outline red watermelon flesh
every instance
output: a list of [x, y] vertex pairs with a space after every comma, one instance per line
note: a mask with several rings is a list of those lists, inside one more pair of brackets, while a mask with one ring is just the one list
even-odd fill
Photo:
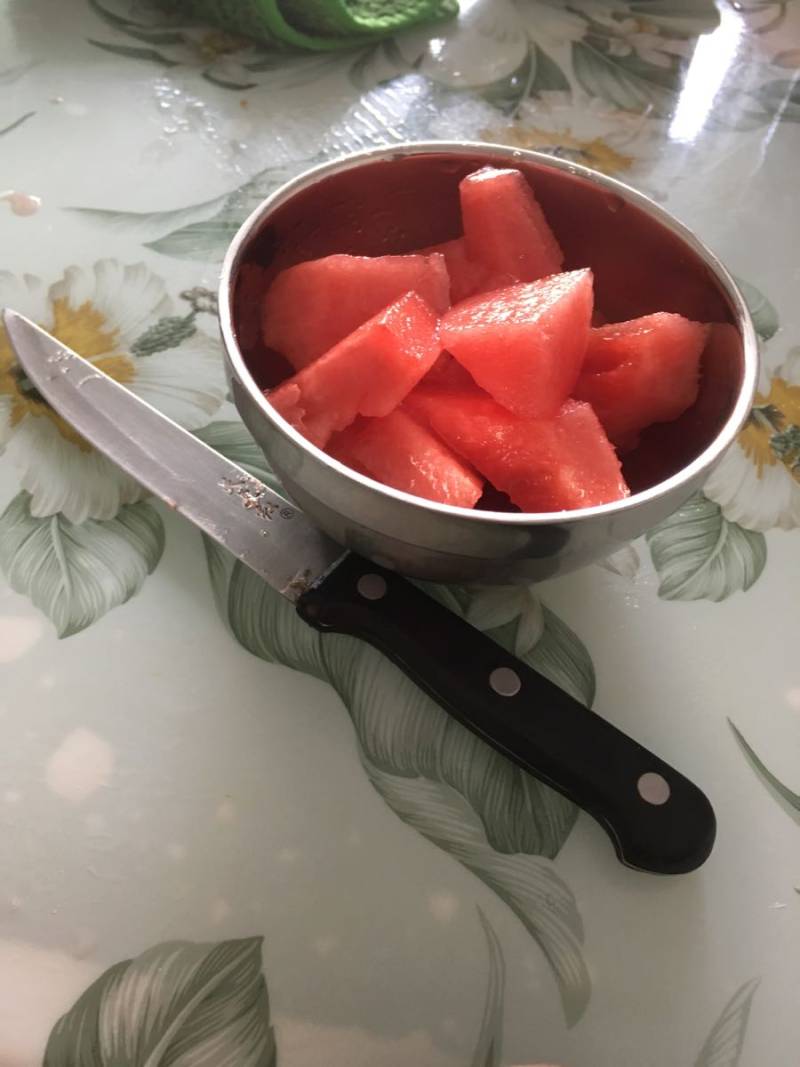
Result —
[[479, 390], [446, 390], [427, 387], [423, 384], [413, 391], [406, 400], [406, 407], [419, 418], [425, 419], [435, 433], [525, 512], [547, 512], [589, 507], [621, 499], [630, 495], [616, 455], [590, 405], [568, 400], [553, 419], [537, 420], [519, 418]]
[[410, 292], [362, 325], [318, 359], [268, 393], [268, 399], [284, 418], [313, 443], [324, 448], [333, 433], [349, 426], [358, 415], [386, 416], [395, 408], [431, 367], [441, 351], [437, 317], [433, 309], [416, 293]]
[[677, 418], [695, 402], [698, 392], [700, 358], [707, 338], [707, 327], [676, 314], [662, 312], [627, 321], [591, 329], [583, 367], [573, 396], [591, 404], [611, 439], [621, 445], [652, 423], [667, 422]]
[[636, 491], [671, 477], [701, 453], [721, 430], [735, 403], [737, 388], [737, 376], [733, 369], [741, 364], [742, 339], [737, 329], [729, 323], [710, 323], [708, 327], [707, 341], [700, 359], [700, 376], [697, 400], [682, 416], [670, 422], [656, 423], [643, 431], [640, 443], [633, 453], [624, 455], [624, 468], [627, 480]]
[[590, 270], [578, 270], [507, 288], [463, 302], [446, 313], [442, 320], [442, 344], [469, 372], [478, 384], [511, 411], [529, 418], [553, 417], [573, 390], [583, 362], [592, 311], [592, 275]]
[[450, 306], [450, 283], [444, 257], [439, 254], [423, 255], [419, 254], [366, 257], [337, 254], [295, 265], [281, 272], [270, 286], [263, 303], [262, 324], [264, 344], [284, 355], [297, 371], [308, 365], [350, 334], [365, 322], [409, 291], [415, 291], [440, 314]]
[[494, 275], [481, 262], [471, 259], [467, 251], [465, 239], [462, 237], [421, 250], [423, 254], [439, 253], [444, 256], [450, 281], [450, 298], [452, 305], [476, 294], [505, 286], [519, 280], [505, 275]]
[[563, 253], [528, 182], [519, 170], [485, 167], [467, 176], [459, 185], [462, 218], [467, 253], [472, 260], [483, 265], [490, 274], [506, 276], [510, 283], [521, 281], [529, 282], [560, 271], [563, 263]]
[[483, 480], [428, 429], [400, 407], [383, 418], [359, 419], [332, 439], [327, 450], [334, 458], [391, 487], [426, 499], [464, 508], [472, 508], [481, 496], [483, 489]]

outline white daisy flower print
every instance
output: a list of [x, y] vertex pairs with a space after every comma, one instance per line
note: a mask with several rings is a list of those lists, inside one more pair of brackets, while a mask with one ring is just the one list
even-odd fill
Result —
[[[89, 268], [69, 267], [59, 281], [48, 287], [42, 280], [29, 275], [20, 279], [0, 271], [0, 304], [23, 313], [129, 389], [187, 429], [195, 430], [207, 424], [221, 405], [226, 391], [218, 342], [196, 325], [197, 309], [187, 304], [186, 315], [177, 315], [162, 279], [143, 264], [125, 265], [106, 258]], [[30, 514], [36, 518], [60, 514], [73, 523], [114, 518], [120, 507], [143, 498], [141, 486], [97, 452], [44, 402], [17, 364], [4, 332], [0, 329], [0, 448], [19, 470], [21, 486], [30, 494]]]

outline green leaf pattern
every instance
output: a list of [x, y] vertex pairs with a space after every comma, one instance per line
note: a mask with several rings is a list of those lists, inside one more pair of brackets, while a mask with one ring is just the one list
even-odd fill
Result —
[[471, 1067], [500, 1067], [501, 1062], [505, 966], [501, 945], [491, 924], [482, 909], [478, 907], [478, 915], [487, 943], [489, 963], [487, 989], [483, 1016], [478, 1039], [471, 1063]]
[[144, 247], [156, 252], [179, 259], [210, 261], [220, 258], [229, 245], [240, 225], [239, 220], [229, 221], [223, 218], [214, 218], [204, 221], [191, 223], [156, 240], [144, 243]]
[[652, 558], [660, 579], [658, 596], [671, 600], [689, 600], [706, 599], [717, 602], [725, 599], [737, 592], [749, 589], [760, 576], [766, 563], [767, 551], [764, 535], [744, 528], [724, 518], [718, 505], [699, 493], [646, 535]]
[[759, 984], [759, 979], [753, 979], [744, 983], [733, 996], [724, 1009], [705, 1042], [695, 1062], [693, 1067], [738, 1067], [740, 1059], [753, 998]]
[[224, 593], [227, 620], [236, 639], [244, 648], [265, 661], [281, 663], [327, 681], [327, 671], [321, 657], [319, 635], [303, 622], [289, 603], [240, 562], [236, 561], [231, 569], [228, 588]]
[[581, 918], [572, 892], [547, 858], [518, 851], [512, 854], [498, 852], [488, 840], [485, 828], [475, 810], [461, 794], [444, 782], [421, 776], [416, 777], [382, 769], [362, 753], [362, 761], [372, 784], [395, 813], [405, 822], [472, 871], [508, 905], [542, 949], [553, 971], [559, 989], [565, 1020], [571, 1026], [578, 1022], [587, 1007], [591, 991], [591, 981], [582, 951], [584, 932]]
[[81, 524], [71, 523], [60, 515], [37, 517], [30, 513], [30, 495], [23, 491], [14, 498], [0, 517], [0, 567], [14, 590], [27, 596], [52, 620], [60, 637], [72, 635], [92, 624], [112, 608], [123, 603], [139, 590], [147, 575], [153, 571], [163, 553], [164, 533], [161, 517], [149, 503], [143, 502], [123, 506], [111, 520], [89, 520]]
[[545, 93], [556, 92], [571, 93], [571, 85], [569, 79], [555, 60], [538, 44], [534, 42], [532, 47], [533, 57], [533, 74], [530, 85], [529, 95], [535, 97]]
[[140, 22], [131, 17], [124, 16], [105, 6], [98, 0], [87, 0], [89, 8], [103, 21], [112, 28], [119, 30], [138, 39], [147, 40], [155, 44], [166, 44], [179, 43], [183, 38], [179, 33], [163, 28], [171, 22], [169, 18], [162, 19], [155, 18], [151, 24], [147, 22]]
[[628, 7], [629, 13], [650, 20], [663, 22], [671, 32], [681, 32], [689, 36], [715, 29], [719, 23], [719, 16], [715, 4], [709, 0], [630, 0]]
[[638, 550], [632, 545], [627, 545], [613, 553], [597, 564], [608, 571], [621, 577], [631, 580], [635, 578], [640, 568], [640, 560]]
[[130, 46], [89, 39], [88, 43], [101, 50], [121, 57], [148, 61], [168, 68], [178, 66], [179, 63], [170, 59], [153, 48]]
[[196, 1067], [274, 1067], [277, 1061], [266, 984], [261, 971], [261, 938], [251, 938], [212, 944], [172, 942], [158, 944], [135, 959], [115, 964], [90, 986], [70, 1011], [57, 1022], [49, 1038], [43, 1067], [167, 1067], [172, 1064], [189, 1064]]
[[794, 792], [779, 780], [766, 766], [735, 725], [730, 721], [730, 725], [735, 737], [751, 766], [762, 782], [795, 822], [800, 826], [800, 793]]
[[666, 117], [671, 113], [682, 78], [679, 63], [673, 59], [666, 68], [651, 63], [636, 54], [620, 55], [611, 52], [604, 37], [589, 35], [584, 40], [573, 43], [572, 60], [575, 77], [582, 88], [589, 96], [599, 98], [614, 107], [626, 111], [649, 113], [658, 118]]
[[146, 357], [162, 351], [166, 351], [177, 347], [185, 340], [192, 337], [197, 331], [194, 321], [196, 317], [196, 312], [191, 312], [185, 316], [167, 316], [160, 319], [146, 330], [136, 341], [131, 348], [131, 354], [137, 357]]
[[512, 651], [519, 657], [523, 657], [532, 651], [544, 634], [545, 624], [543, 606], [530, 587], [522, 586], [502, 587], [504, 586], [480, 588], [470, 600], [466, 614], [467, 621], [479, 629], [486, 631], [500, 630], [516, 621]]
[[[377, 652], [354, 640], [332, 636], [321, 639], [312, 668], [321, 662], [324, 673], [338, 691], [350, 713], [366, 760], [391, 774], [413, 777], [425, 777], [445, 783], [464, 797], [480, 816], [490, 847], [505, 853], [526, 852], [555, 857], [569, 834], [577, 814], [574, 806], [517, 768], [461, 726]], [[287, 649], [285, 640], [281, 651], [297, 651], [299, 640]]]
[[0, 136], [2, 136], [10, 133], [21, 126], [35, 115], [35, 111], [32, 110], [25, 113], [4, 127], [0, 128]]
[[766, 342], [773, 337], [779, 328], [779, 320], [777, 312], [774, 306], [756, 286], [740, 278], [735, 278], [753, 318], [754, 325], [761, 340]]

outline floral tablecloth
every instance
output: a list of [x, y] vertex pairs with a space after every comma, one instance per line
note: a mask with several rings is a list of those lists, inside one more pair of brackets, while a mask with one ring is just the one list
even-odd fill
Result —
[[208, 443], [264, 475], [264, 462], [227, 399], [214, 314], [217, 271], [226, 244], [249, 209], [287, 176], [348, 150], [411, 138], [468, 137], [546, 150], [623, 178], [664, 204], [712, 245], [741, 281], [763, 342], [763, 371], [751, 420], [703, 492], [648, 536], [602, 564], [532, 589], [441, 590], [451, 606], [698, 781], [716, 804], [720, 836], [709, 862], [693, 875], [662, 879], [621, 868], [597, 825], [470, 737], [366, 646], [313, 635], [272, 592], [95, 453], [45, 405], [0, 338], [0, 1057], [2, 1067], [265, 1065], [288, 1067], [479, 1067], [546, 1062], [571, 1067], [792, 1067], [800, 1063], [800, 329], [799, 294], [800, 6], [796, 0], [538, 0], [462, 0], [459, 19], [343, 55], [276, 54], [206, 27], [178, 24], [153, 4], [126, 0], [0, 0], [0, 303], [25, 312]]

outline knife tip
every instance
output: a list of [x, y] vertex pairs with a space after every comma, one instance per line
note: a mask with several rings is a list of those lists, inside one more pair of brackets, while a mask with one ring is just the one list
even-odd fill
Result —
[[41, 332], [31, 320], [19, 312], [9, 307], [1, 308], [2, 322], [9, 340], [19, 362], [23, 364], [23, 358], [25, 346], [24, 342], [30, 338], [31, 333]]
[[21, 322], [29, 322], [26, 318], [18, 312], [9, 307], [2, 308], [2, 317], [3, 323], [8, 331], [9, 329]]

